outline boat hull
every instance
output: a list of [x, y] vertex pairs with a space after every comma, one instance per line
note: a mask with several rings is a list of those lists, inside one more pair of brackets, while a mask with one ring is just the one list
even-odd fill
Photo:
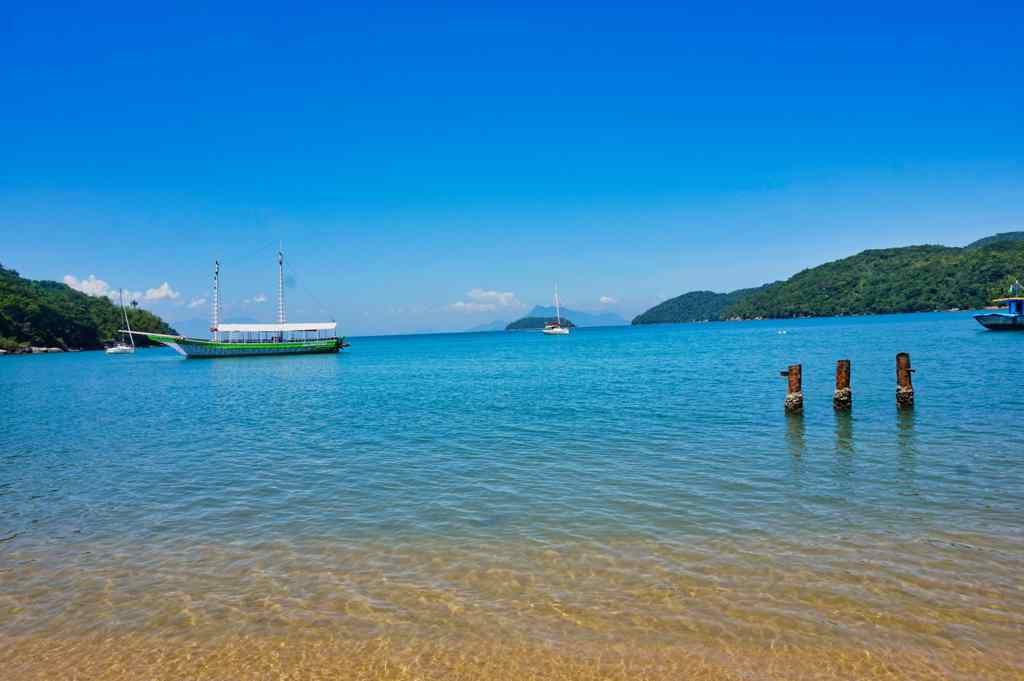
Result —
[[980, 324], [987, 329], [997, 331], [1024, 331], [1024, 315], [1020, 315], [1004, 313], [989, 313], [987, 314], [979, 314], [974, 316], [975, 320]]
[[569, 335], [570, 331], [569, 328], [563, 327], [556, 328], [544, 328], [542, 333], [549, 335]]
[[313, 354], [336, 353], [346, 345], [343, 338], [274, 342], [223, 342], [157, 334], [146, 334], [148, 339], [168, 346], [187, 358], [216, 358], [273, 355]]

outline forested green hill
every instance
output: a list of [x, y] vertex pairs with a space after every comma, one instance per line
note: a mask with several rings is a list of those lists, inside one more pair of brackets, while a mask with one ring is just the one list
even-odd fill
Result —
[[1008, 233], [979, 241], [964, 248], [928, 245], [865, 251], [856, 255], [802, 271], [787, 280], [757, 288], [718, 294], [706, 291], [694, 292], [663, 302], [634, 319], [633, 324], [739, 318], [779, 318], [889, 313], [982, 307], [1004, 292], [1015, 279], [1024, 277], [1024, 242], [1021, 233]]
[[[48, 281], [35, 281], [22, 278], [15, 270], [6, 269], [0, 264], [0, 349], [16, 350], [25, 346], [43, 346], [64, 348], [97, 349], [114, 338], [116, 332], [123, 324], [120, 308], [104, 297], [93, 297], [72, 289], [63, 283]], [[162, 319], [145, 310], [129, 308], [128, 313], [133, 329], [162, 333], [176, 333]], [[136, 336], [136, 343], [145, 344], [145, 340]]]
[[988, 237], [983, 238], [969, 244], [966, 248], [971, 249], [980, 248], [988, 246], [998, 242], [1024, 241], [1024, 231], [1015, 231], [996, 234]]
[[727, 293], [718, 293], [710, 291], [693, 291], [665, 301], [653, 307], [634, 319], [632, 324], [646, 324], [688, 322], [719, 320], [724, 310], [744, 297], [772, 285], [767, 285], [758, 289], [743, 289]]

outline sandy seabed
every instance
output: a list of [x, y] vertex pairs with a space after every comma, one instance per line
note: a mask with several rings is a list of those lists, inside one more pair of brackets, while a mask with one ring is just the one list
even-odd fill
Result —
[[271, 679], [493, 680], [590, 679], [857, 680], [893, 679], [1024, 680], [1024, 599], [1021, 544], [1016, 537], [951, 536], [725, 539], [674, 545], [635, 540], [535, 549], [524, 543], [439, 544], [384, 548], [339, 546], [331, 542], [249, 548], [224, 545], [194, 546], [178, 551], [124, 551], [100, 544], [90, 546], [88, 559], [58, 560], [49, 548], [12, 550], [0, 575], [0, 681], [239, 681]]
[[698, 680], [953, 679], [1024, 679], [1024, 658], [1015, 650], [1003, 655], [966, 649], [937, 650], [869, 649], [825, 644], [807, 647], [722, 645], [644, 647], [625, 643], [511, 643], [484, 641], [450, 642], [384, 639], [354, 640], [241, 637], [211, 642], [164, 640], [136, 634], [101, 638], [7, 638], [0, 643], [2, 677], [11, 681], [71, 679], [82, 680], [174, 680], [221, 681], [274, 679], [287, 680], [469, 680], [619, 680], [694, 679]]

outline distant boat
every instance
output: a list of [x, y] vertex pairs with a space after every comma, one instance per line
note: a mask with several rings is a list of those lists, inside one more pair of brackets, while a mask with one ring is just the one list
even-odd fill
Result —
[[556, 310], [556, 321], [550, 321], [544, 324], [543, 334], [554, 335], [570, 335], [570, 327], [562, 325], [562, 321], [560, 315], [560, 302], [557, 288], [557, 284], [555, 288], [554, 299]]
[[109, 355], [122, 354], [130, 354], [135, 352], [135, 346], [124, 302], [123, 289], [120, 289], [120, 302], [125, 323], [126, 328], [126, 332], [123, 332], [130, 344], [126, 344], [123, 339], [117, 342], [112, 346], [108, 347], [105, 352]]
[[993, 302], [1007, 305], [1007, 311], [978, 314], [974, 316], [978, 323], [988, 329], [997, 331], [1010, 330], [1024, 331], [1024, 297], [1022, 293], [1024, 288], [1018, 280], [1009, 289], [1010, 296], [1003, 298], [995, 299]]
[[210, 340], [146, 332], [128, 332], [146, 336], [149, 340], [167, 345], [186, 358], [212, 358], [262, 355], [336, 353], [348, 345], [343, 338], [336, 335], [336, 322], [316, 322], [286, 323], [284, 301], [283, 253], [278, 251], [279, 274], [278, 283], [278, 318], [276, 323], [254, 324], [221, 324], [219, 273], [219, 261], [215, 261], [212, 309], [211, 336]]

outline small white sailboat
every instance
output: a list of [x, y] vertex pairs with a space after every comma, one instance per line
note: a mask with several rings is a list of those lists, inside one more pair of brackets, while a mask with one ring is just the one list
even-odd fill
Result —
[[560, 304], [558, 292], [556, 284], [554, 296], [554, 300], [556, 309], [556, 321], [549, 322], [545, 323], [543, 330], [543, 334], [554, 335], [570, 335], [570, 327], [562, 325], [562, 321], [560, 317]]
[[120, 301], [127, 332], [127, 337], [131, 345], [126, 344], [123, 339], [119, 341], [114, 345], [107, 348], [105, 352], [109, 355], [118, 354], [130, 354], [135, 352], [135, 346], [124, 302], [123, 289], [120, 289]]

